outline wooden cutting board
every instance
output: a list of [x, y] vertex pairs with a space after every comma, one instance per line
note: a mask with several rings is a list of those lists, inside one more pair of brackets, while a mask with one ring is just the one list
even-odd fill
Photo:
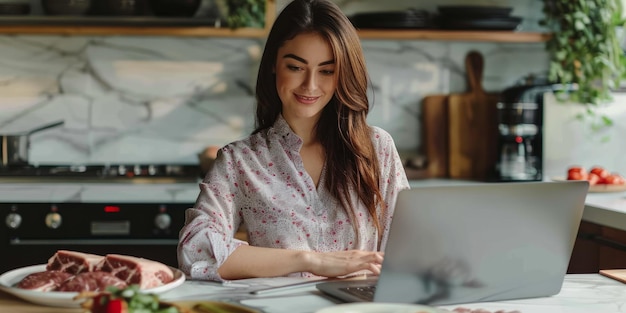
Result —
[[626, 269], [603, 269], [605, 270], [600, 270], [599, 273], [604, 276], [614, 279], [623, 283], [626, 283]]
[[440, 94], [425, 96], [422, 101], [421, 113], [422, 121], [422, 141], [427, 164], [426, 171], [428, 177], [448, 177], [448, 110], [447, 105], [448, 95]]
[[496, 107], [500, 93], [486, 93], [482, 86], [483, 69], [484, 63], [483, 57], [479, 52], [471, 51], [467, 55], [465, 61], [469, 90], [465, 93], [451, 94], [448, 98], [448, 118], [449, 128], [448, 141], [449, 145], [448, 168], [450, 178], [477, 180], [486, 180], [495, 165], [497, 155], [496, 146], [497, 142]]

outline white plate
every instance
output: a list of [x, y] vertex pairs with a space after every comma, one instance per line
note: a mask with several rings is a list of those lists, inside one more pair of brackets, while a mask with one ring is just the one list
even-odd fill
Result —
[[[0, 275], [0, 288], [8, 293], [27, 301], [37, 304], [48, 306], [61, 307], [79, 307], [81, 302], [85, 299], [77, 300], [73, 299], [79, 292], [47, 292], [27, 290], [15, 287], [23, 278], [32, 273], [41, 272], [46, 270], [46, 264], [43, 265], [35, 265], [12, 270]], [[174, 278], [172, 282], [155, 288], [141, 290], [141, 292], [159, 294], [170, 290], [181, 285], [185, 280], [185, 275], [178, 269], [170, 267], [174, 274]]]
[[[626, 191], [626, 184], [615, 185], [609, 184], [598, 184], [594, 185], [590, 185], [589, 188], [588, 192], [591, 193], [596, 193], [617, 192], [621, 192]], [[562, 177], [559, 176], [550, 178], [554, 181], [567, 181], [566, 177]]]
[[365, 303], [353, 303], [341, 304], [324, 308], [315, 312], [316, 313], [440, 313], [443, 312], [435, 308], [427, 306], [412, 304], [381, 303], [376, 303], [369, 302]]

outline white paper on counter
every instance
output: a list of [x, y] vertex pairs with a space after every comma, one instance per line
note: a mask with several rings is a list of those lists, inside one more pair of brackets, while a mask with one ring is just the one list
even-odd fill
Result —
[[161, 295], [160, 298], [166, 300], [196, 300], [219, 299], [238, 300], [265, 295], [273, 295], [293, 292], [295, 289], [312, 287], [319, 282], [331, 280], [354, 279], [367, 279], [368, 273], [359, 272], [344, 277], [336, 278], [315, 277], [317, 278], [287, 277], [253, 278], [236, 280], [221, 282], [189, 280], [182, 285]]
[[[222, 282], [204, 281], [191, 280], [176, 288], [161, 295], [161, 299], [170, 301], [177, 300], [193, 300], [215, 298], [220, 298], [225, 295], [240, 295], [236, 298], [241, 298], [247, 295], [252, 297], [251, 291], [262, 289], [283, 287], [287, 286], [298, 285], [309, 282], [313, 283], [326, 279], [324, 278], [281, 277], [274, 277], [272, 278], [253, 278]], [[305, 284], [302, 287], [309, 286]]]

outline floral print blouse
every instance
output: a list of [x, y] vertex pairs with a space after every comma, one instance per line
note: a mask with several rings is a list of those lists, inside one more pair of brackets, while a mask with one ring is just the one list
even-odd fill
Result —
[[[325, 188], [325, 175], [323, 170], [317, 188], [305, 169], [299, 152], [303, 142], [291, 129], [285, 120], [279, 116], [273, 127], [222, 147], [211, 169], [199, 185], [200, 193], [194, 206], [186, 211], [185, 226], [181, 229], [178, 250], [179, 268], [192, 279], [222, 281], [216, 271], [238, 246], [248, 244], [233, 237], [240, 225], [246, 224], [249, 244], [255, 246], [324, 252], [356, 249], [374, 251], [383, 251], [385, 245], [398, 191], [409, 188], [408, 181], [392, 138], [387, 132], [377, 127], [371, 127], [373, 141], [382, 174], [380, 178], [381, 193], [388, 210], [380, 218], [384, 231], [379, 247], [378, 233], [365, 207], [354, 197], [352, 202], [357, 204], [356, 221], [351, 221], [339, 202]], [[295, 273], [290, 276], [313, 276], [309, 273]], [[355, 235], [352, 223], [357, 223], [359, 236]]]

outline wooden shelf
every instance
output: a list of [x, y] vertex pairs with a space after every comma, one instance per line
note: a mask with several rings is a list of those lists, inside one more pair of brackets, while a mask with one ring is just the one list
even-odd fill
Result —
[[[78, 35], [101, 35], [156, 36], [186, 36], [209, 37], [240, 37], [265, 38], [268, 32], [267, 28], [242, 28], [234, 30], [207, 26], [149, 26], [145, 27], [131, 26], [64, 25], [0, 25], [0, 34]], [[544, 42], [550, 38], [550, 34], [534, 32], [488, 31], [458, 31], [436, 30], [359, 30], [360, 39], [403, 40], [433, 40], [498, 42], [521, 43]]]
[[265, 37], [267, 33], [266, 29], [258, 28], [241, 28], [234, 30], [226, 28], [220, 28], [204, 26], [169, 26], [147, 27], [123, 26], [76, 26], [56, 25], [52, 26], [34, 25], [30, 26], [21, 25], [17, 26], [0, 26], [0, 34], [19, 34], [42, 35], [96, 35], [153, 36], [187, 36], [210, 37]]
[[531, 32], [498, 31], [454, 30], [369, 30], [359, 30], [360, 39], [403, 40], [437, 40], [460, 41], [473, 41], [496, 42], [523, 43], [540, 42], [546, 42], [552, 35], [545, 33]]

